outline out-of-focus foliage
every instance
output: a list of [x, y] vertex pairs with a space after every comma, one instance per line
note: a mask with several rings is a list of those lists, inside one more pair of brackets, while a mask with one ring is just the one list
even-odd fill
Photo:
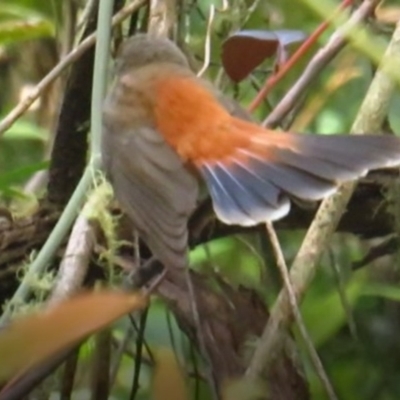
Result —
[[0, 353], [7, 362], [1, 364], [0, 371], [0, 379], [2, 380], [24, 372], [29, 368], [38, 364], [48, 357], [73, 344], [90, 334], [102, 328], [128, 312], [138, 311], [146, 306], [147, 298], [140, 294], [135, 294], [105, 292], [82, 294], [59, 304], [52, 306], [44, 312], [19, 318], [6, 330], [0, 334]]
[[[34, 85], [53, 67], [56, 60], [55, 44], [55, 38], [61, 10], [60, 2], [54, 1], [26, 0], [2, 0], [0, 4], [0, 88], [0, 120], [19, 101], [28, 96]], [[49, 97], [50, 91], [46, 91], [43, 97], [32, 105], [28, 113], [0, 138], [0, 200], [3, 194], [7, 196], [12, 192], [13, 185], [25, 183], [34, 173], [43, 169], [42, 161], [45, 154], [49, 137], [50, 119], [46, 115], [55, 105], [49, 107]]]
[[[301, 307], [309, 331], [340, 399], [347, 400], [397, 400], [400, 396], [400, 343], [398, 339], [400, 328], [400, 272], [393, 259], [382, 259], [357, 272], [351, 272], [351, 263], [364, 255], [370, 245], [353, 237], [338, 235], [332, 243], [330, 251], [321, 261], [319, 271]], [[60, 0], [0, 0], [0, 120], [48, 72], [58, 59], [59, 38], [55, 39], [63, 22]], [[229, 10], [216, 12], [211, 41], [211, 61], [206, 76], [229, 95], [236, 98], [245, 106], [249, 104], [271, 72], [275, 59], [266, 59], [251, 77], [234, 86], [223, 72], [221, 64], [221, 46], [228, 35], [238, 29], [299, 30], [311, 34], [321, 20], [299, 1], [285, 0], [252, 1], [248, 0], [231, 0]], [[348, 48], [341, 52], [310, 87], [303, 106], [292, 122], [292, 129], [299, 132], [345, 133], [349, 130], [373, 75], [373, 66], [367, 58]], [[44, 97], [0, 140], [0, 206], [12, 202], [36, 172], [46, 169], [54, 128], [54, 113], [47, 115], [52, 98], [51, 91]], [[191, 257], [195, 268], [205, 273], [213, 268], [234, 285], [244, 285], [256, 289], [271, 306], [281, 285], [265, 235], [247, 235], [217, 240], [193, 250]], [[155, 300], [150, 307], [144, 336], [149, 347], [143, 351], [137, 399], [148, 399], [152, 391], [153, 363], [151, 349], [163, 359], [165, 368], [172, 368], [175, 376], [180, 377], [176, 362], [170, 358], [172, 348], [180, 363], [190, 374], [188, 388], [191, 398], [209, 399], [204, 383], [195, 383], [197, 356], [164, 305]], [[204, 54], [205, 28], [212, 0], [184, 1], [186, 12], [180, 16], [179, 37], [187, 42], [200, 67]], [[291, 86], [318, 47], [326, 42], [333, 30], [329, 30], [311, 50], [274, 89], [269, 97], [255, 113], [256, 118], [262, 119]], [[117, 399], [126, 399], [130, 392], [133, 378], [132, 362], [137, 350], [133, 342], [122, 359], [122, 366], [116, 375], [113, 396]], [[372, 31], [387, 41], [394, 22], [400, 17], [399, 0], [384, 1], [377, 13], [378, 23]], [[93, 349], [89, 343], [81, 353], [77, 396], [87, 394], [90, 378], [86, 369]], [[280, 232], [281, 243], [289, 266], [299, 246], [304, 232]], [[304, 350], [298, 341], [314, 400], [325, 399], [325, 394]], [[400, 134], [400, 95], [397, 94], [392, 104], [388, 122], [395, 133]], [[122, 342], [129, 320], [124, 318], [114, 330], [117, 344]], [[154, 382], [160, 382], [161, 390], [166, 381], [159, 375]], [[175, 390], [183, 392], [179, 382], [175, 381]], [[220, 0], [214, 4], [220, 7]]]

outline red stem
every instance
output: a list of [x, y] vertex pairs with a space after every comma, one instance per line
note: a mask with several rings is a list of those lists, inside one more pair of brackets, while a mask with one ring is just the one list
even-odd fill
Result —
[[307, 38], [297, 50], [282, 66], [277, 72], [269, 77], [261, 89], [248, 108], [250, 112], [254, 111], [259, 106], [263, 100], [271, 90], [286, 74], [312, 46], [329, 26], [331, 21], [338, 13], [352, 4], [354, 0], [342, 0], [342, 2], [335, 11], [331, 17], [319, 25], [315, 31]]

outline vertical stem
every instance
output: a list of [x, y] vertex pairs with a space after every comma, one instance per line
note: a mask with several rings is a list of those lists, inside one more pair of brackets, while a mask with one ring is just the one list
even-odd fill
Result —
[[100, 163], [101, 157], [101, 142], [102, 116], [101, 112], [103, 104], [103, 100], [106, 89], [108, 65], [109, 47], [111, 32], [111, 22], [114, 0], [107, 1], [100, 1], [98, 19], [99, 29], [98, 29], [95, 53], [95, 67], [93, 79], [93, 85], [91, 107], [91, 160], [96, 168]]

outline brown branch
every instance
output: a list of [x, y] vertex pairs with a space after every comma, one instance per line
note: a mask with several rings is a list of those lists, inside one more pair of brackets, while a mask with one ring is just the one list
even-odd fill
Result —
[[[5, 219], [0, 219], [0, 284], [1, 300], [6, 299], [12, 292], [15, 287], [15, 266], [26, 260], [29, 253], [43, 244], [57, 220], [60, 212], [47, 208], [43, 208], [31, 216], [13, 220]], [[358, 186], [347, 209], [338, 226], [338, 232], [352, 233], [367, 238], [381, 237], [394, 232], [394, 222], [393, 217], [388, 210], [385, 194], [386, 188], [398, 178], [397, 173], [383, 172], [376, 172], [363, 180]], [[217, 221], [212, 213], [211, 204], [205, 204], [197, 210], [190, 223], [191, 247], [218, 238], [245, 232], [263, 232], [263, 226], [256, 227], [251, 230], [235, 226], [227, 226]], [[293, 205], [291, 212], [286, 218], [277, 222], [274, 227], [279, 230], [286, 230], [307, 229], [316, 212], [316, 206], [306, 209]], [[122, 219], [121, 222], [119, 235], [121, 239], [131, 240], [131, 225], [127, 219]], [[142, 248], [141, 253], [143, 257], [148, 256], [149, 252]]]
[[[310, 227], [290, 270], [290, 277], [293, 284], [298, 301], [302, 298], [313, 277], [322, 253], [329, 247], [332, 236], [343, 214], [355, 187], [355, 183], [347, 183], [340, 188], [337, 193], [323, 202]], [[376, 74], [365, 97], [351, 130], [352, 133], [365, 134], [376, 131], [376, 127], [381, 126], [387, 113], [387, 106], [395, 88], [395, 83], [390, 80], [384, 71], [383, 66], [395, 61], [400, 53], [400, 24], [399, 22], [383, 58], [381, 68]], [[246, 373], [248, 377], [255, 379], [265, 372], [266, 368], [270, 366], [271, 356], [272, 351], [278, 349], [280, 344], [279, 334], [282, 328], [288, 326], [292, 321], [293, 315], [288, 296], [285, 290], [281, 291], [271, 311], [271, 316], [263, 332], [259, 345], [255, 351], [253, 357]], [[377, 90], [381, 97], [378, 102], [376, 94]], [[372, 1], [368, 3], [377, 3]]]
[[[268, 312], [265, 307], [264, 303], [256, 293], [242, 287], [236, 289], [219, 280], [219, 291], [211, 290], [206, 279], [195, 273], [191, 273], [193, 283], [196, 289], [196, 296], [198, 300], [198, 307], [203, 329], [206, 348], [211, 360], [212, 368], [220, 389], [222, 385], [242, 375], [246, 364], [246, 347], [251, 347], [251, 339], [259, 336], [262, 330], [263, 324], [268, 320]], [[300, 400], [309, 398], [308, 388], [303, 376], [296, 368], [295, 364], [286, 351], [280, 354], [269, 375], [265, 377], [268, 390], [268, 398], [279, 400]], [[196, 343], [195, 323], [190, 305], [190, 300], [185, 278], [178, 271], [169, 271], [165, 279], [158, 288], [158, 293], [166, 302], [174, 314], [182, 330]]]
[[177, 19], [176, 14], [176, 0], [150, 0], [150, 9], [148, 25], [148, 32], [153, 35], [158, 36], [165, 37], [169, 37]]
[[90, 258], [93, 252], [96, 240], [96, 230], [85, 215], [80, 214], [77, 219], [68, 240], [68, 244], [65, 252], [58, 272], [57, 281], [53, 289], [50, 300], [50, 304], [54, 305], [68, 298], [80, 288], [86, 275], [89, 265]]
[[[267, 312], [261, 320], [253, 309], [260, 307], [260, 300], [248, 291], [242, 289], [236, 294], [231, 288], [224, 288], [235, 300], [241, 311], [237, 314], [237, 308], [228, 310], [233, 314], [227, 317], [230, 322], [225, 325], [225, 320], [228, 306], [224, 303], [227, 299], [224, 294], [221, 298], [214, 294], [207, 295], [210, 290], [200, 278], [195, 278], [196, 294], [199, 290], [200, 304], [204, 296], [217, 296], [217, 307], [214, 311], [213, 304], [201, 305], [201, 311], [206, 321], [210, 320], [213, 331], [221, 329], [220, 338], [227, 338], [231, 341], [226, 343], [227, 352], [231, 351], [227, 359], [228, 365], [225, 370], [224, 376], [233, 376], [235, 371], [242, 371], [238, 361], [243, 362], [243, 356], [237, 348], [241, 346], [230, 335], [230, 331], [234, 332], [242, 328], [235, 325], [241, 324], [242, 315], [247, 315], [257, 321], [257, 327], [247, 327], [249, 335], [253, 332], [257, 336], [261, 331], [262, 325], [268, 318]], [[377, 173], [365, 180], [363, 185], [360, 185], [341, 223], [341, 229], [374, 236], [374, 230], [377, 236], [393, 231], [393, 219], [382, 205], [384, 200], [382, 185], [377, 183], [378, 180], [387, 184], [397, 177], [386, 173]], [[8, 272], [7, 266], [19, 263], [25, 259], [27, 252], [39, 246], [45, 239], [58, 217], [58, 213], [50, 210], [44, 210], [32, 217], [13, 221], [7, 218], [0, 228], [0, 257], [4, 257], [4, 263], [0, 265], [0, 271]], [[216, 237], [220, 237], [246, 231], [237, 227], [229, 227], [219, 224], [210, 223], [213, 219], [206, 207], [199, 212], [206, 215], [206, 224], [204, 229], [194, 232], [194, 226], [199, 226], [199, 215], [191, 223], [192, 234], [198, 243], [204, 243]], [[304, 228], [308, 226], [314, 214], [314, 210], [303, 210], [295, 207], [289, 217], [277, 224], [280, 229]], [[276, 366], [278, 372], [273, 371], [269, 379], [273, 380], [278, 376], [285, 377], [291, 385], [299, 384], [296, 372], [288, 359], [284, 358]], [[165, 298], [171, 302], [175, 296], [182, 296], [182, 306], [188, 305], [186, 283], [181, 289], [169, 288], [172, 292], [164, 293]], [[2, 287], [7, 287], [9, 292], [1, 290], [3, 299], [11, 293], [12, 286], [15, 282], [14, 274], [7, 273], [0, 282]], [[121, 218], [119, 238], [128, 240], [131, 234], [130, 223]], [[186, 317], [187, 308], [179, 309], [173, 308], [181, 317], [181, 324], [187, 332], [192, 329], [190, 322]], [[213, 351], [213, 367], [219, 368], [221, 363], [218, 359], [217, 349]], [[219, 307], [225, 310], [220, 316], [221, 320], [217, 320]], [[291, 391], [292, 387], [285, 386], [285, 390]], [[230, 364], [231, 359], [236, 360], [236, 364]], [[264, 230], [263, 225], [255, 229]], [[233, 350], [228, 349], [233, 344]], [[225, 352], [225, 346], [220, 350]], [[285, 367], [290, 371], [285, 373]], [[247, 306], [250, 311], [245, 311]], [[145, 254], [145, 250], [140, 253]]]
[[308, 353], [316, 373], [320, 380], [330, 400], [337, 400], [337, 397], [317, 351], [308, 332], [302, 317], [297, 301], [295, 292], [290, 278], [288, 269], [281, 246], [280, 245], [278, 237], [272, 223], [268, 222], [266, 224], [266, 228], [276, 260], [276, 263], [280, 271], [286, 292], [290, 303], [290, 307], [304, 343], [305, 343]]

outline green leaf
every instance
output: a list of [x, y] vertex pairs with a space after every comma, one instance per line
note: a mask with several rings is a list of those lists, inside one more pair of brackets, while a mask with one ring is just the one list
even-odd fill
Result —
[[389, 300], [396, 301], [400, 301], [400, 286], [396, 285], [386, 284], [371, 284], [366, 286], [362, 289], [361, 294], [363, 296], [378, 297], [382, 297]]
[[31, 18], [23, 20], [14, 20], [4, 21], [0, 23], [0, 44], [4, 44], [11, 43], [18, 41], [32, 39], [36, 38], [53, 36], [55, 31], [54, 26], [49, 20], [31, 17]]
[[44, 1], [42, 0], [0, 0], [0, 13], [16, 15], [24, 18], [26, 17], [30, 17], [36, 14], [42, 16], [44, 16], [52, 20], [56, 12], [57, 14], [62, 6], [62, 2], [58, 0], [49, 1], [51, 0]]
[[5, 133], [3, 137], [5, 139], [31, 140], [36, 140], [45, 141], [48, 135], [47, 131], [43, 129], [32, 123], [24, 121], [19, 120], [8, 130]]
[[[310, 335], [316, 347], [321, 345], [334, 336], [337, 332], [346, 322], [347, 316], [342, 304], [338, 290], [334, 287], [333, 289], [322, 293], [317, 293], [309, 292], [306, 297], [301, 307], [303, 317], [306, 325], [309, 329]], [[351, 280], [346, 284], [345, 291], [350, 307], [354, 306], [361, 294], [365, 285], [366, 275], [360, 271], [353, 275]]]
[[38, 18], [43, 19], [43, 15], [39, 12], [33, 9], [14, 4], [0, 4], [0, 20], [20, 19]]
[[6, 173], [0, 175], [0, 191], [5, 191], [9, 189], [11, 185], [15, 184], [17, 182], [23, 181], [29, 178], [33, 174], [38, 171], [48, 168], [49, 161], [32, 164], [18, 168]]

